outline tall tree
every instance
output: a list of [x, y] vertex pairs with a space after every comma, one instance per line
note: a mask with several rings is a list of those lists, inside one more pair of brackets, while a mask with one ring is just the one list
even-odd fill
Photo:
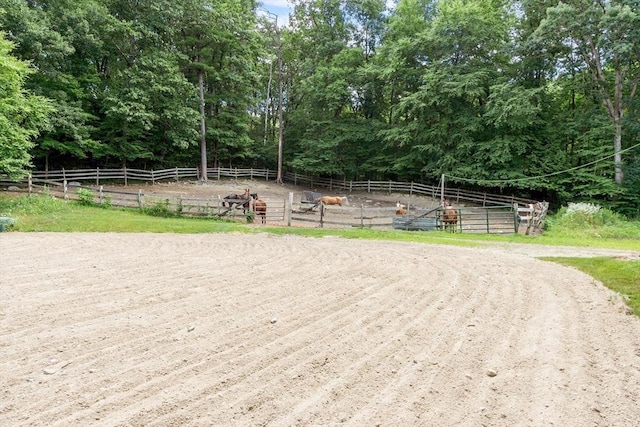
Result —
[[11, 39], [17, 44], [16, 55], [31, 62], [37, 71], [31, 74], [26, 83], [27, 88], [52, 100], [55, 109], [50, 116], [51, 127], [39, 137], [33, 155], [45, 159], [44, 164], [47, 169], [50, 156], [57, 156], [61, 162], [84, 158], [98, 152], [100, 145], [94, 138], [94, 116], [91, 111], [95, 105], [96, 93], [87, 88], [95, 88], [98, 81], [96, 65], [100, 58], [101, 44], [98, 33], [107, 10], [94, 0], [62, 0], [34, 1], [0, 0], [0, 7], [4, 7], [6, 12], [0, 16], [6, 28], [10, 28]]
[[376, 0], [365, 1], [309, 0], [296, 2], [291, 23], [293, 35], [290, 39], [298, 56], [291, 60], [298, 71], [295, 84], [287, 91], [287, 104], [290, 165], [297, 169], [328, 175], [352, 176], [361, 172], [363, 164], [376, 153], [376, 136], [380, 115], [375, 106], [375, 98], [380, 94], [379, 87], [369, 81], [365, 66], [375, 52], [379, 42], [383, 20], [384, 3]]
[[592, 83], [599, 93], [613, 126], [614, 175], [616, 184], [623, 184], [622, 142], [624, 115], [633, 102], [640, 79], [640, 11], [635, 0], [596, 1], [590, 0], [569, 0], [547, 10], [547, 15], [533, 36], [538, 43], [545, 44], [552, 41], [565, 50], [574, 53], [582, 62], [590, 74]]
[[4, 38], [4, 34], [0, 33], [0, 170], [13, 179], [18, 179], [24, 176], [31, 165], [31, 155], [30, 151], [34, 145], [33, 139], [42, 129], [46, 129], [47, 124], [47, 115], [53, 110], [47, 99], [29, 93], [24, 89], [25, 79], [30, 71], [27, 63], [19, 60], [11, 55], [12, 44]]
[[213, 156], [212, 164], [217, 165], [224, 161], [241, 161], [251, 156], [251, 141], [249, 134], [252, 117], [246, 113], [254, 104], [255, 87], [258, 77], [256, 73], [257, 59], [261, 47], [258, 34], [255, 30], [255, 14], [256, 2], [252, 0], [214, 0], [205, 2], [193, 0], [181, 3], [180, 32], [176, 41], [179, 48], [188, 59], [184, 65], [187, 69], [187, 74], [191, 81], [197, 84], [200, 96], [201, 129], [200, 143], [202, 179], [206, 179], [207, 156], [210, 152]]

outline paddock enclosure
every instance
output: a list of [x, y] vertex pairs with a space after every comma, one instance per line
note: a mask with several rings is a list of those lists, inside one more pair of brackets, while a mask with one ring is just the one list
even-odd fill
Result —
[[[311, 224], [316, 227], [331, 228], [357, 227], [378, 228], [389, 228], [414, 231], [431, 231], [444, 229], [444, 209], [438, 205], [438, 199], [423, 198], [417, 202], [425, 206], [409, 205], [406, 215], [397, 215], [397, 202], [387, 202], [382, 207], [381, 204], [350, 203], [342, 206], [324, 206], [320, 203], [315, 201], [320, 193], [303, 192], [300, 201], [296, 203], [294, 193], [289, 195], [291, 210], [288, 221], [289, 225], [301, 223]], [[458, 218], [456, 229], [463, 232], [474, 233], [506, 234], [518, 232], [517, 212], [511, 204], [503, 206], [467, 207], [456, 207]]]
[[533, 258], [530, 254], [585, 256], [600, 254], [638, 259], [639, 253], [578, 248], [495, 246], [465, 248], [397, 242], [252, 234], [209, 234], [0, 233], [0, 426], [116, 426], [506, 426], [601, 426], [636, 427], [640, 416], [640, 319], [625, 314], [620, 300], [592, 278], [576, 270]]
[[[527, 233], [539, 231], [545, 213], [534, 215], [520, 212], [537, 202], [511, 196], [482, 193], [451, 188], [440, 188], [413, 182], [373, 181], [340, 181], [329, 179], [316, 179], [298, 174], [285, 173], [284, 177], [288, 184], [274, 184], [274, 171], [254, 169], [209, 168], [209, 177], [216, 177], [206, 182], [188, 180], [199, 175], [197, 168], [175, 168], [158, 171], [149, 171], [133, 169], [106, 169], [33, 172], [27, 181], [11, 182], [0, 176], [0, 188], [15, 188], [30, 192], [47, 192], [57, 197], [68, 199], [87, 198], [95, 203], [179, 213], [186, 216], [229, 218], [241, 221], [245, 218], [241, 209], [229, 209], [224, 203], [226, 195], [242, 193], [246, 186], [257, 186], [266, 191], [258, 191], [258, 197], [267, 203], [266, 223], [308, 227], [376, 227], [405, 229], [430, 230], [430, 226], [423, 228], [422, 223], [436, 221], [436, 229], [440, 229], [442, 221], [438, 212], [429, 216], [430, 211], [444, 197], [451, 201], [456, 209], [469, 208], [464, 214], [464, 225], [459, 223], [459, 232], [513, 233], [522, 229]], [[324, 196], [346, 198], [351, 202], [339, 206], [333, 205], [319, 214], [315, 200]], [[399, 198], [409, 208], [407, 213], [412, 216], [404, 226], [395, 218], [395, 204]], [[523, 229], [520, 218], [534, 218]]]

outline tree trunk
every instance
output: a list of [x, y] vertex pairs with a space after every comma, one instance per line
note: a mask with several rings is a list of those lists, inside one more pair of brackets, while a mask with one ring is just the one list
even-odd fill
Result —
[[621, 137], [622, 133], [622, 129], [621, 120], [614, 120], [615, 133], [614, 140], [614, 157], [615, 179], [616, 184], [621, 185], [623, 182], [622, 157], [621, 153], [622, 147]]
[[283, 118], [283, 87], [282, 64], [282, 43], [279, 29], [276, 22], [276, 31], [278, 47], [277, 56], [278, 54], [278, 68], [279, 90], [278, 118], [279, 124], [278, 154], [277, 172], [276, 183], [283, 183], [282, 171], [283, 161], [283, 129], [284, 125]]
[[204, 72], [201, 68], [198, 72], [198, 79], [200, 103], [200, 112], [201, 116], [200, 131], [201, 134], [200, 139], [200, 149], [201, 159], [200, 166], [201, 174], [200, 179], [203, 181], [207, 181], [207, 155], [206, 134], [205, 111], [204, 88]]

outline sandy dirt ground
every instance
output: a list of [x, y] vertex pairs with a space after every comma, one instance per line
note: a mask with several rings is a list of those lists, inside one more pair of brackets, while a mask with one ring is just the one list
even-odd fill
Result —
[[[501, 247], [464, 248], [408, 243], [240, 234], [176, 235], [172, 234], [0, 233], [0, 426], [581, 426], [639, 426], [640, 414], [640, 319], [626, 314], [621, 299], [590, 277], [574, 269], [535, 259], [530, 252]], [[637, 258], [638, 253], [608, 251], [609, 255]]]

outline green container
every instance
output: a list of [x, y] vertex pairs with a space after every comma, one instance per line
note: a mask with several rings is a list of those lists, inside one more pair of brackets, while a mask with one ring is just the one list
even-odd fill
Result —
[[393, 228], [396, 229], [414, 231], [433, 231], [438, 229], [438, 221], [434, 218], [416, 217], [414, 216], [405, 215], [403, 216], [395, 216], [393, 219]]
[[2, 232], [6, 231], [12, 226], [16, 223], [16, 220], [12, 218], [8, 217], [0, 217], [0, 232]]

